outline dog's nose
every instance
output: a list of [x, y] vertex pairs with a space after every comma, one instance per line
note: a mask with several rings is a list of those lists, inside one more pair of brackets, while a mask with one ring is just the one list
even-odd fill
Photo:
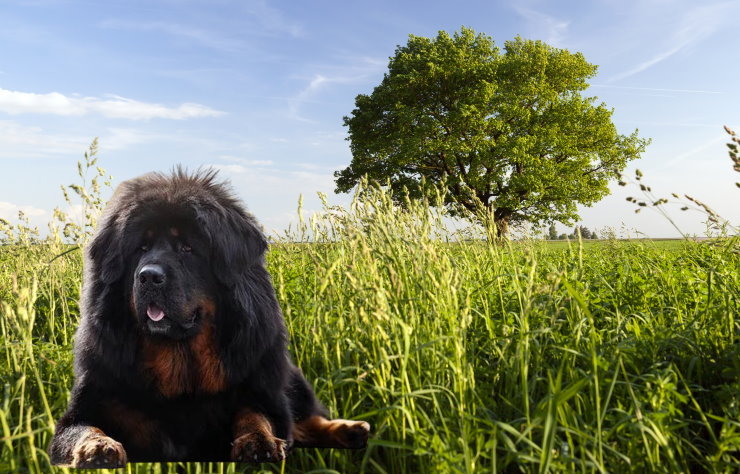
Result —
[[142, 284], [151, 284], [157, 286], [164, 284], [166, 278], [164, 270], [160, 265], [154, 264], [145, 264], [141, 269], [138, 274], [139, 280]]

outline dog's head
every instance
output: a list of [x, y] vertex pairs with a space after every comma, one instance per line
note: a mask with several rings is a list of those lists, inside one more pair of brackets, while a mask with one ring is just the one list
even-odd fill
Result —
[[112, 287], [125, 294], [133, 316], [142, 330], [152, 336], [181, 340], [197, 334], [204, 320], [214, 317], [221, 305], [231, 303], [222, 299], [233, 294], [240, 278], [252, 265], [261, 264], [267, 243], [251, 216], [242, 209], [223, 185], [214, 181], [214, 173], [208, 172], [190, 175], [178, 170], [171, 176], [151, 174], [122, 183], [114, 195], [88, 251], [88, 270], [97, 284]]

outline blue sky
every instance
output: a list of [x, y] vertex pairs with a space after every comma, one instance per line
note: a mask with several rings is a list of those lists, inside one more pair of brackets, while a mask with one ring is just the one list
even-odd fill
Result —
[[[740, 130], [739, 1], [644, 0], [640, 1], [408, 1], [404, 2], [201, 0], [92, 1], [76, 0], [2, 0], [0, 10], [0, 217], [11, 219], [21, 208], [40, 226], [48, 220], [54, 207], [64, 203], [58, 185], [76, 182], [76, 163], [93, 137], [100, 137], [100, 164], [113, 175], [114, 183], [154, 170], [165, 171], [180, 163], [192, 168], [204, 165], [217, 166], [268, 231], [283, 229], [294, 216], [299, 194], [303, 193], [307, 212], [321, 208], [315, 192], [327, 192], [330, 203], [347, 204], [348, 195], [334, 195], [333, 171], [345, 167], [351, 158], [342, 117], [351, 113], [357, 93], [369, 93], [379, 83], [396, 46], [405, 44], [409, 34], [434, 37], [439, 30], [456, 31], [463, 25], [492, 36], [498, 46], [517, 35], [580, 52], [600, 69], [588, 92], [615, 109], [613, 119], [622, 134], [636, 129], [654, 141], [636, 165], [657, 193], [686, 192], [706, 202], [736, 224], [740, 219], [737, 188], [725, 147], [724, 124]], [[627, 226], [654, 238], [677, 235], [668, 222], [650, 211], [636, 214], [624, 198], [633, 193], [614, 185], [614, 194], [582, 212], [582, 223], [590, 228]], [[702, 215], [681, 213], [676, 207], [671, 213], [685, 232], [703, 233]]]

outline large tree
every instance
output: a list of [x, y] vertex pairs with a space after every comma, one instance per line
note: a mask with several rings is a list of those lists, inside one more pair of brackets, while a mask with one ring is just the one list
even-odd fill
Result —
[[507, 234], [510, 224], [527, 221], [538, 224], [544, 221], [570, 222], [577, 218], [577, 204], [590, 205], [609, 193], [608, 182], [632, 160], [640, 156], [648, 142], [638, 137], [637, 131], [627, 136], [619, 134], [611, 120], [612, 110], [581, 94], [588, 86], [587, 80], [596, 74], [597, 67], [587, 62], [582, 55], [519, 37], [506, 42], [502, 53], [490, 37], [464, 28], [451, 36], [442, 30], [435, 39], [410, 35], [407, 45], [397, 47], [382, 81], [370, 95], [357, 95], [351, 116], [345, 117], [353, 158], [348, 168], [335, 172], [337, 192], [349, 192], [365, 174], [372, 180], [389, 184], [394, 197], [419, 196], [425, 186], [443, 183], [449, 189], [447, 205], [455, 214], [492, 216], [501, 234]]

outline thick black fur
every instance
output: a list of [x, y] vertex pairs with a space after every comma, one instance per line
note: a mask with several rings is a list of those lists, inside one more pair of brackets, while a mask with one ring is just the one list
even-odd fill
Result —
[[[86, 253], [80, 325], [75, 337], [75, 381], [68, 410], [57, 422], [56, 432], [49, 449], [53, 464], [71, 464], [75, 446], [86, 427], [96, 427], [124, 446], [129, 461], [228, 461], [234, 415], [244, 407], [267, 416], [275, 436], [291, 443], [292, 423], [325, 412], [298, 368], [289, 359], [285, 325], [264, 260], [267, 242], [252, 216], [246, 212], [224, 184], [217, 181], [213, 170], [189, 174], [178, 169], [172, 175], [150, 174], [122, 183], [109, 203]], [[168, 279], [189, 278], [185, 286], [195, 293], [205, 293], [216, 305], [213, 339], [226, 379], [222, 390], [205, 393], [195, 383], [177, 396], [165, 396], [143, 367], [143, 348], [147, 341], [161, 342], [168, 337], [147, 331], [146, 310], [133, 304], [136, 276], [149, 252], [146, 239], [152, 228], [161, 252], [169, 251]], [[186, 234], [193, 251], [179, 257], [172, 253], [170, 236], [161, 237], [157, 230], [171, 226]], [[132, 421], [145, 420], [140, 432], [131, 429]], [[182, 357], [191, 359], [194, 355], [183, 349]], [[191, 273], [177, 272], [185, 264]], [[182, 333], [180, 343], [193, 336]]]

